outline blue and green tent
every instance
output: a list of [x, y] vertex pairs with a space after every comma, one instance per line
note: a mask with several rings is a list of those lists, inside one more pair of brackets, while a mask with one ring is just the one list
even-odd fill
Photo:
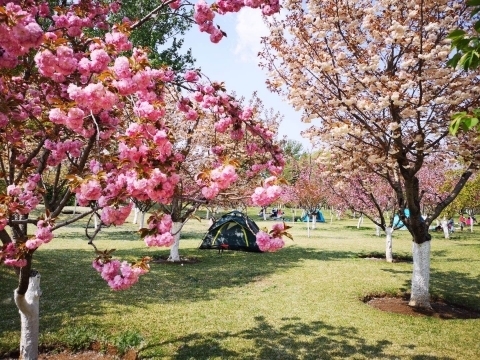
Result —
[[243, 213], [238, 211], [233, 211], [224, 215], [212, 224], [205, 235], [199, 249], [236, 250], [254, 252], [261, 252], [256, 242], [256, 235], [260, 229], [259, 228], [256, 223]]

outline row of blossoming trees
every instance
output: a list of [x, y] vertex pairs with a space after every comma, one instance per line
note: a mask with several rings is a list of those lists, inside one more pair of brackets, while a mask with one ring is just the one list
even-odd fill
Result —
[[[276, 178], [285, 163], [280, 149], [274, 142], [275, 131], [260, 120], [258, 103], [247, 107], [226, 91], [222, 84], [208, 81], [193, 70], [180, 74], [156, 61], [157, 67], [149, 59], [151, 49], [134, 47], [129, 40], [129, 33], [168, 7], [172, 16], [189, 4], [179, 0], [162, 3], [143, 18], [135, 21], [125, 18], [119, 23], [110, 22], [121, 5], [92, 0], [53, 5], [43, 2], [0, 2], [0, 238], [2, 242], [1, 261], [15, 269], [19, 280], [14, 299], [22, 317], [21, 358], [36, 359], [38, 351], [38, 319], [39, 275], [31, 271], [35, 250], [54, 239], [54, 230], [87, 216], [98, 215], [104, 225], [121, 225], [130, 213], [133, 201], [138, 204], [156, 203], [171, 207], [176, 200], [200, 203], [214, 199], [233, 185], [240, 175], [251, 179], [261, 172], [272, 175], [253, 193], [252, 202], [264, 207], [281, 193]], [[106, 251], [94, 261], [94, 266], [113, 289], [126, 289], [148, 270], [147, 259], [142, 259], [133, 264], [112, 259], [111, 251]], [[168, 212], [155, 211], [143, 233], [147, 246], [170, 246], [174, 241], [172, 217], [177, 213], [175, 209]], [[192, 21], [209, 34], [211, 41], [217, 42], [225, 35], [213, 22], [213, 8], [221, 14], [238, 10], [246, 4], [221, 2], [212, 7], [201, 0], [196, 6]], [[282, 227], [277, 226], [270, 234], [260, 232], [261, 243], [271, 252], [281, 246]], [[90, 211], [60, 221], [59, 216], [73, 196], [79, 204], [90, 207]], [[279, 11], [278, 1], [245, 3], [267, 15]], [[213, 134], [206, 142], [195, 141], [193, 134]], [[195, 173], [196, 163], [202, 161], [203, 170]], [[34, 218], [29, 215], [35, 211], [41, 214]]]

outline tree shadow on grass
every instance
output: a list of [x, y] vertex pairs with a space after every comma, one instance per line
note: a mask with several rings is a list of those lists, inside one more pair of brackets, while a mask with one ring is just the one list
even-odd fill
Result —
[[[430, 293], [432, 297], [432, 300], [439, 299], [443, 300], [453, 305], [479, 311], [480, 297], [480, 277], [473, 275], [470, 273], [464, 273], [457, 271], [442, 271], [431, 269], [430, 274]], [[393, 274], [400, 274], [411, 273], [411, 271], [388, 269], [382, 269], [383, 271], [392, 273]], [[407, 280], [399, 290], [407, 293], [411, 287], [411, 280]]]
[[[43, 293], [41, 299], [42, 324], [48, 323], [47, 331], [61, 328], [66, 318], [101, 315], [104, 307], [111, 303], [143, 308], [151, 304], [157, 304], [182, 301], [212, 300], [217, 296], [218, 290], [239, 287], [260, 281], [266, 277], [292, 268], [307, 260], [332, 261], [356, 257], [356, 253], [337, 251], [322, 251], [294, 246], [290, 246], [276, 253], [252, 253], [228, 251], [220, 254], [216, 251], [189, 249], [182, 250], [182, 255], [200, 258], [200, 262], [189, 266], [173, 266], [151, 263], [150, 273], [141, 277], [139, 281], [132, 289], [124, 291], [112, 291], [101, 277], [92, 267], [92, 262], [96, 255], [92, 251], [63, 249], [43, 249], [35, 254], [34, 266], [42, 276], [41, 288]], [[14, 273], [7, 280], [2, 274], [0, 281], [1, 297], [0, 312], [4, 321], [0, 322], [0, 334], [13, 328], [19, 328], [18, 312], [13, 302], [13, 290], [16, 286]], [[133, 261], [146, 255], [152, 255], [147, 248], [140, 247], [129, 250], [118, 250], [113, 254], [117, 258]], [[166, 255], [169, 250], [163, 250]]]
[[[176, 354], [168, 357], [176, 360], [191, 359], [209, 359], [213, 358], [250, 360], [261, 359], [278, 359], [287, 360], [302, 359], [306, 360], [352, 358], [369, 358], [398, 359], [400, 354], [393, 354], [388, 352], [388, 347], [393, 344], [389, 340], [368, 341], [360, 336], [357, 328], [344, 326], [336, 327], [322, 321], [302, 322], [297, 318], [284, 318], [273, 326], [262, 315], [255, 318], [256, 325], [249, 329], [235, 333], [231, 332], [215, 332], [203, 333], [199, 332], [176, 338], [157, 344], [150, 344], [142, 349], [140, 353], [141, 357], [147, 359], [157, 358], [167, 346], [173, 346], [177, 348]], [[243, 343], [251, 344], [249, 348], [243, 348], [239, 350], [232, 350], [232, 345], [238, 338]], [[410, 350], [416, 347], [413, 343], [404, 346]], [[452, 360], [445, 356], [442, 360]], [[417, 355], [419, 360], [423, 355]]]
[[438, 296], [448, 302], [457, 305], [471, 308], [476, 310], [480, 310], [479, 304], [480, 302], [480, 278], [469, 273], [464, 273], [456, 271], [444, 271], [432, 270], [430, 278], [431, 289], [431, 293]]

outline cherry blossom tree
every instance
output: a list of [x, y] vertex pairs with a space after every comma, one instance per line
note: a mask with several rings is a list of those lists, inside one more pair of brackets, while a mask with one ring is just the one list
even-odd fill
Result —
[[[185, 161], [185, 155], [174, 148], [175, 124], [168, 122], [168, 115], [178, 111], [177, 115], [182, 121], [196, 123], [207, 113], [213, 115], [215, 131], [228, 134], [242, 148], [248, 146], [246, 139], [259, 138], [263, 154], [269, 152], [271, 157], [248, 168], [253, 173], [257, 171], [269, 172], [271, 176], [252, 194], [252, 201], [261, 207], [275, 200], [281, 192], [276, 175], [281, 173], [284, 161], [269, 129], [255, 120], [253, 110], [243, 106], [218, 83], [202, 80], [196, 70], [190, 70], [178, 75], [166, 65], [157, 67], [149, 61], [149, 49], [133, 47], [129, 39], [130, 33], [166, 6], [177, 10], [182, 4], [181, 0], [164, 2], [142, 19], [134, 20], [124, 19], [118, 24], [109, 24], [110, 15], [119, 10], [119, 4], [85, 0], [52, 6], [44, 2], [9, 2], [0, 0], [0, 238], [2, 242], [0, 261], [13, 269], [18, 277], [18, 286], [13, 295], [20, 313], [22, 326], [19, 355], [24, 359], [37, 359], [38, 337], [40, 276], [32, 267], [35, 250], [54, 239], [54, 230], [89, 216], [99, 217], [104, 225], [121, 226], [130, 213], [133, 200], [170, 204], [180, 181], [179, 164]], [[113, 258], [112, 250], [98, 251], [94, 244], [94, 236], [102, 227], [97, 227], [88, 241], [98, 252], [93, 266], [113, 290], [129, 289], [148, 269], [148, 258], [131, 263]], [[236, 180], [238, 171], [224, 162], [227, 153], [213, 151], [209, 167], [197, 176], [205, 199], [212, 199]], [[217, 42], [225, 35], [213, 23], [215, 12], [222, 14], [238, 10], [246, 4], [232, 5], [221, 2], [210, 6], [201, 0], [196, 6], [192, 21], [209, 34], [211, 41]], [[150, 217], [144, 239], [148, 246], [170, 246], [173, 242], [171, 215], [157, 211]], [[285, 228], [278, 227], [268, 232], [257, 233], [265, 251], [274, 251], [281, 247]], [[89, 211], [64, 219], [58, 217], [73, 196], [80, 205], [90, 207]], [[273, 1], [262, 3], [246, 3], [268, 15], [278, 11], [278, 2]], [[40, 214], [36, 219], [29, 215], [34, 211]], [[27, 234], [27, 226], [34, 229], [33, 234]]]
[[313, 223], [313, 228], [315, 228], [316, 216], [312, 216], [320, 207], [326, 203], [326, 195], [324, 187], [323, 180], [319, 175], [322, 169], [322, 164], [315, 162], [319, 155], [318, 153], [309, 154], [305, 153], [297, 160], [291, 164], [294, 182], [284, 188], [284, 194], [280, 197], [294, 206], [301, 208]]
[[[216, 115], [203, 110], [196, 122], [183, 120], [179, 111], [175, 111], [166, 118], [171, 128], [175, 130], [175, 137], [173, 145], [174, 151], [183, 154], [184, 160], [176, 164], [176, 173], [180, 176], [170, 203], [156, 203], [150, 200], [144, 201], [134, 201], [141, 210], [146, 210], [155, 205], [165, 214], [170, 215], [173, 225], [172, 234], [175, 240], [170, 250], [169, 261], [180, 261], [179, 248], [182, 227], [195, 213], [198, 208], [203, 205], [215, 205], [225, 207], [245, 207], [256, 187], [260, 185], [265, 170], [277, 163], [281, 163], [280, 147], [274, 144], [278, 128], [280, 117], [278, 113], [265, 111], [261, 100], [255, 95], [244, 109], [253, 113], [245, 123], [251, 132], [244, 135], [236, 133], [226, 132], [222, 126], [216, 126]], [[205, 187], [205, 182], [225, 177], [223, 186]], [[265, 147], [265, 143], [272, 143], [272, 148]], [[147, 234], [149, 230], [144, 228], [143, 233]], [[199, 99], [202, 94], [195, 94]], [[244, 139], [236, 139], [241, 135]]]
[[[339, 171], [348, 172], [357, 169], [383, 177], [394, 190], [400, 217], [412, 235], [414, 264], [410, 302], [411, 306], [429, 308], [430, 246], [429, 225], [458, 194], [478, 165], [478, 141], [473, 134], [465, 134], [461, 139], [449, 136], [449, 120], [452, 113], [477, 107], [480, 100], [475, 94], [480, 90], [478, 76], [447, 67], [446, 63], [450, 50], [450, 44], [446, 36], [451, 29], [469, 27], [469, 18], [464, 4], [454, 1], [431, 2], [420, 0], [396, 3], [387, 0], [373, 1], [292, 1], [283, 3], [287, 13], [285, 18], [268, 22], [272, 34], [265, 39], [265, 49], [261, 55], [263, 65], [270, 73], [268, 84], [273, 91], [283, 93], [295, 108], [303, 111], [303, 121], [319, 120], [320, 125], [310, 130], [310, 137], [317, 140], [334, 155], [343, 153]], [[447, 196], [437, 199], [426, 218], [422, 217], [421, 179], [418, 174], [428, 159], [442, 161], [452, 159], [462, 160], [466, 167], [456, 179], [453, 188]], [[404, 211], [407, 207], [411, 216], [407, 218]]]
[[373, 173], [366, 173], [364, 169], [352, 169], [352, 171], [344, 172], [341, 163], [346, 160], [336, 157], [327, 157], [322, 160], [322, 164], [329, 165], [318, 175], [323, 179], [324, 189], [330, 204], [335, 204], [336, 207], [346, 208], [371, 220], [377, 226], [377, 233], [381, 229], [386, 233], [386, 250], [385, 255], [387, 262], [393, 262], [393, 254], [392, 239], [394, 230], [400, 228], [399, 224], [395, 224], [393, 214], [397, 212], [395, 207], [397, 206], [395, 193], [386, 180]]

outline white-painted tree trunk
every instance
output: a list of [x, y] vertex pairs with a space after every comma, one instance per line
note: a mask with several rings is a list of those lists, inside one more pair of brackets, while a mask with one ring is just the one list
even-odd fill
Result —
[[470, 217], [470, 231], [473, 232], [473, 219], [474, 218]]
[[381, 227], [377, 225], [375, 226], [376, 232], [376, 236], [378, 237], [380, 236], [381, 228]]
[[137, 224], [138, 218], [139, 209], [135, 206], [134, 207], [134, 215], [133, 224]]
[[444, 233], [445, 239], [449, 239], [449, 236], [448, 223], [446, 219], [444, 219], [443, 221], [442, 219], [441, 225]]
[[174, 222], [172, 226], [172, 234], [174, 237], [174, 243], [171, 248], [170, 250], [170, 254], [168, 260], [169, 261], [175, 262], [176, 261], [180, 261], [179, 249], [180, 239], [181, 229], [184, 223], [180, 222]]
[[266, 221], [267, 220], [267, 216], [266, 209], [264, 209], [263, 212], [263, 220]]
[[409, 303], [410, 306], [431, 309], [430, 301], [429, 288], [430, 266], [430, 250], [431, 246], [430, 241], [427, 241], [421, 244], [413, 243], [413, 270], [411, 290], [411, 295]]
[[310, 219], [308, 215], [307, 216], [307, 236], [309, 239], [310, 235]]
[[30, 277], [28, 290], [25, 295], [19, 295], [15, 289], [14, 294], [14, 298], [16, 305], [19, 310], [21, 321], [20, 356], [19, 359], [26, 360], [36, 360], [38, 357], [39, 322], [39, 297], [41, 296], [40, 281], [40, 274], [37, 273], [35, 276]]
[[292, 209], [292, 223], [295, 223], [295, 215], [296, 217], [295, 209]]
[[144, 228], [145, 218], [145, 212], [141, 212], [140, 210], [139, 230], [140, 229]]
[[386, 261], [389, 262], [393, 262], [393, 252], [392, 247], [393, 249], [392, 242], [393, 244], [392, 240], [393, 228], [391, 227], [387, 227], [385, 231], [386, 233]]
[[312, 229], [315, 229], [316, 227], [316, 214], [312, 215]]
[[357, 224], [357, 229], [360, 229], [361, 225], [363, 225], [363, 215], [362, 213], [359, 217]]
[[206, 214], [206, 220], [209, 220], [209, 210], [207, 207]]

